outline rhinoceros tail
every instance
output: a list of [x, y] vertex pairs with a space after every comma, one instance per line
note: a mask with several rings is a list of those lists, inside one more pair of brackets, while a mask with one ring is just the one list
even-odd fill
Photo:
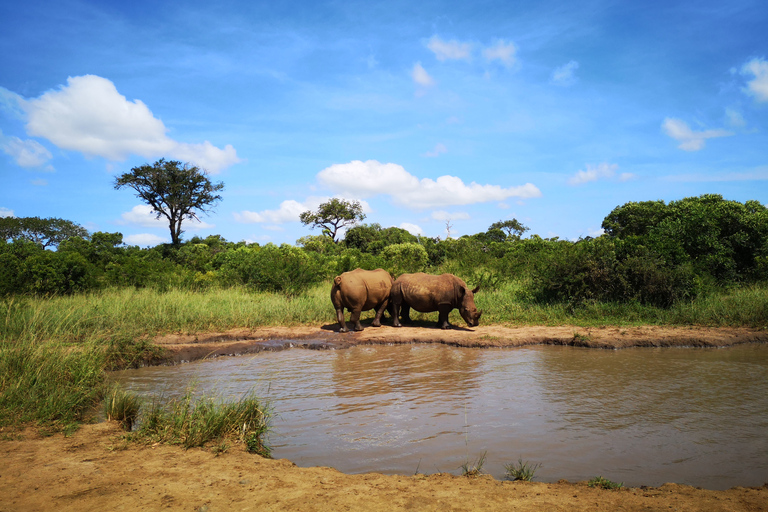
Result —
[[336, 276], [334, 279], [334, 281], [335, 285], [339, 286], [341, 282], [341, 276]]

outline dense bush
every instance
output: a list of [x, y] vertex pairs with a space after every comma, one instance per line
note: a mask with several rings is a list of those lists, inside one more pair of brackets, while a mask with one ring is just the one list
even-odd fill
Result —
[[492, 291], [515, 281], [518, 300], [551, 303], [632, 302], [665, 307], [693, 297], [710, 287], [747, 284], [768, 279], [768, 208], [755, 201], [739, 202], [724, 200], [720, 195], [705, 195], [666, 203], [662, 201], [630, 202], [616, 208], [603, 220], [604, 236], [576, 241], [544, 239], [536, 235], [520, 239], [527, 228], [513, 219], [495, 223], [485, 232], [454, 239], [418, 237], [398, 227], [383, 228], [378, 224], [364, 224], [347, 230], [344, 240], [336, 243], [328, 235], [306, 236], [293, 245], [231, 243], [219, 236], [197, 237], [178, 245], [164, 244], [148, 249], [125, 246], [121, 234], [97, 232], [85, 237], [79, 229], [57, 239], [58, 249], [53, 251], [12, 222], [7, 225], [12, 241], [0, 240], [0, 296], [24, 294], [41, 295], [67, 294], [109, 287], [200, 290], [212, 287], [242, 286], [256, 290], [295, 295], [338, 274], [357, 268], [387, 268], [395, 277], [404, 272], [454, 273], [471, 285]]

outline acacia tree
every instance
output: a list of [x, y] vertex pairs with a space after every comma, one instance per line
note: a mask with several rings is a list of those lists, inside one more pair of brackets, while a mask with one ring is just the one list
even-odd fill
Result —
[[167, 219], [173, 244], [178, 246], [183, 232], [181, 228], [183, 220], [188, 219], [199, 220], [198, 213], [208, 213], [222, 197], [216, 193], [224, 188], [223, 182], [212, 183], [203, 169], [176, 161], [161, 159], [151, 165], [147, 164], [133, 168], [115, 179], [114, 188], [119, 189], [127, 186], [136, 190], [136, 196], [151, 206], [158, 219], [163, 216]]
[[507, 220], [493, 223], [489, 228], [488, 233], [489, 233], [495, 230], [501, 231], [505, 235], [504, 240], [519, 240], [524, 233], [530, 229], [526, 226], [523, 225], [515, 218]]
[[0, 240], [26, 240], [31, 241], [45, 248], [50, 247], [56, 247], [63, 241], [73, 237], [88, 238], [89, 234], [86, 229], [71, 221], [59, 218], [19, 217], [5, 217], [0, 219]]
[[310, 225], [311, 228], [319, 227], [323, 227], [323, 234], [327, 235], [335, 242], [337, 242], [337, 236], [342, 228], [353, 225], [362, 220], [366, 217], [362, 210], [362, 204], [358, 201], [348, 201], [336, 198], [332, 199], [320, 205], [316, 211], [306, 211], [300, 214], [300, 220], [305, 225]]

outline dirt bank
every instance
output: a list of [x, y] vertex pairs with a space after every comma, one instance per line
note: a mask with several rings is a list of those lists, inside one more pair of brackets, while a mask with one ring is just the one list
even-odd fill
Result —
[[238, 329], [225, 332], [197, 334], [173, 334], [154, 339], [155, 343], [166, 349], [164, 362], [171, 363], [225, 355], [243, 354], [284, 348], [287, 340], [295, 346], [311, 348], [340, 348], [363, 344], [396, 343], [441, 343], [469, 347], [514, 347], [543, 344], [564, 345], [610, 349], [633, 347], [721, 347], [753, 342], [768, 342], [768, 330], [743, 328], [679, 327], [661, 327], [657, 326], [584, 328], [572, 326], [533, 326], [511, 327], [495, 325], [441, 330], [433, 327], [434, 323], [398, 328], [383, 326], [378, 328], [368, 327], [363, 332], [338, 333], [336, 324], [319, 327], [268, 327], [253, 329]]
[[3, 463], [0, 469], [0, 512], [23, 511], [159, 510], [182, 511], [318, 511], [363, 510], [368, 511], [431, 510], [600, 511], [678, 510], [683, 511], [768, 511], [768, 488], [735, 488], [725, 491], [712, 491], [672, 484], [654, 488], [633, 488], [614, 491], [589, 488], [585, 483], [540, 483], [502, 482], [488, 477], [470, 478], [447, 475], [384, 476], [380, 474], [346, 475], [329, 468], [299, 468], [284, 460], [269, 460], [245, 453], [240, 445], [234, 445], [221, 455], [198, 449], [186, 450], [169, 446], [126, 447], [115, 424], [104, 423], [84, 426], [70, 438], [59, 435], [46, 438], [32, 437], [24, 440], [0, 441]]

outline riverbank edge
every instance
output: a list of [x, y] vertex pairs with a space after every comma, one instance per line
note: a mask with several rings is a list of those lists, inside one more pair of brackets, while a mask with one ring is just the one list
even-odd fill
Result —
[[443, 330], [430, 326], [411, 326], [396, 328], [388, 326], [368, 327], [358, 332], [338, 333], [334, 324], [322, 326], [275, 326], [245, 329], [234, 329], [222, 332], [176, 333], [155, 337], [152, 341], [163, 353], [150, 364], [169, 365], [215, 357], [243, 355], [289, 348], [326, 349], [342, 349], [358, 345], [385, 344], [434, 343], [475, 348], [507, 348], [540, 345], [551, 345], [603, 349], [622, 349], [636, 347], [722, 348], [747, 343], [768, 343], [768, 329], [732, 327], [680, 326], [608, 326], [595, 328], [574, 326], [511, 326], [497, 325], [481, 326], [470, 329], [459, 327]]
[[58, 510], [96, 510], [134, 508], [145, 510], [339, 510], [516, 510], [520, 511], [547, 510], [675, 510], [740, 511], [765, 510], [768, 505], [768, 484], [758, 487], [736, 487], [726, 490], [711, 490], [671, 483], [656, 487], [633, 487], [611, 490], [588, 487], [586, 482], [559, 481], [555, 483], [499, 481], [487, 475], [472, 478], [447, 474], [386, 475], [375, 473], [349, 475], [328, 467], [301, 468], [286, 460], [265, 459], [232, 445], [225, 453], [166, 445], [128, 445], [115, 421], [84, 426], [71, 436], [58, 435], [43, 437], [30, 432], [26, 439], [0, 440], [4, 466], [0, 479], [0, 510], [48, 510], [52, 505]]

